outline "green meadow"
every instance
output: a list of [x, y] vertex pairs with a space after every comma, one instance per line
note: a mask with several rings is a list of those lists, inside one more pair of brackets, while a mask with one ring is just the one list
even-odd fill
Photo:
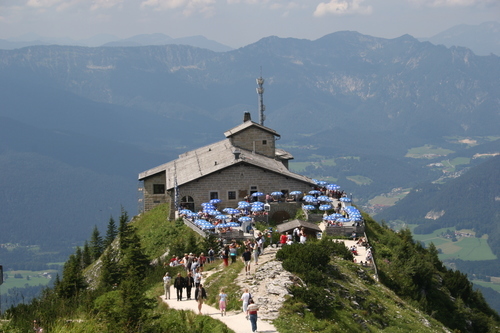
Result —
[[[441, 260], [454, 259], [468, 260], [472, 261], [479, 260], [492, 260], [497, 258], [492, 252], [487, 242], [487, 235], [483, 235], [481, 238], [471, 237], [458, 237], [454, 243], [451, 239], [439, 236], [448, 230], [455, 231], [455, 228], [443, 228], [437, 230], [430, 234], [413, 234], [414, 239], [422, 242], [428, 245], [432, 242], [440, 251], [439, 257]], [[463, 233], [473, 233], [469, 230], [459, 230]], [[413, 230], [417, 225], [409, 225], [410, 229]]]
[[421, 147], [417, 147], [409, 149], [406, 155], [406, 157], [417, 158], [428, 158], [438, 156], [445, 156], [454, 152], [454, 151], [451, 150], [438, 147], [435, 147], [431, 145], [425, 145]]
[[[7, 294], [7, 290], [15, 287], [19, 288], [23, 288], [26, 286], [49, 285], [47, 284], [52, 280], [44, 276], [40, 275], [45, 272], [50, 273], [53, 277], [56, 273], [56, 270], [36, 271], [19, 270], [17, 271], [4, 271], [4, 277], [7, 273], [7, 279], [4, 278], [3, 284], [1, 286], [1, 294]], [[14, 275], [20, 274], [23, 278], [15, 278]]]

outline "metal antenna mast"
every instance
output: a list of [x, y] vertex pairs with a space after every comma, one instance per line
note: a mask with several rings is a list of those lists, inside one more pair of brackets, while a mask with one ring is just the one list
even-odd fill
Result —
[[258, 95], [259, 109], [259, 119], [260, 125], [264, 125], [265, 116], [264, 113], [265, 109], [265, 105], [263, 103], [263, 99], [264, 87], [263, 89], [264, 80], [262, 77], [262, 69], [261, 71], [261, 75], [260, 77], [256, 79], [258, 86], [256, 89]]

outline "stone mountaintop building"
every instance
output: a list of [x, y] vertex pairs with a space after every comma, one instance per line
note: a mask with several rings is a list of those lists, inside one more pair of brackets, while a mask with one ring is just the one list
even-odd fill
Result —
[[[220, 199], [218, 210], [228, 207], [237, 207], [238, 203], [255, 192], [269, 193], [280, 191], [286, 194], [292, 191], [309, 192], [315, 185], [314, 181], [307, 177], [291, 172], [288, 168], [288, 161], [294, 157], [284, 150], [276, 148], [276, 140], [281, 137], [276, 131], [252, 121], [249, 113], [245, 111], [243, 123], [225, 132], [226, 139], [182, 154], [177, 159], [143, 172], [139, 174], [139, 180], [143, 182], [143, 197], [144, 211], [150, 210], [159, 204], [170, 203], [171, 210], [170, 217], [175, 218], [176, 205], [196, 211], [201, 209], [201, 204], [212, 199]], [[281, 217], [276, 219], [281, 220], [289, 218], [300, 205], [287, 212], [286, 204], [273, 204], [271, 213]]]

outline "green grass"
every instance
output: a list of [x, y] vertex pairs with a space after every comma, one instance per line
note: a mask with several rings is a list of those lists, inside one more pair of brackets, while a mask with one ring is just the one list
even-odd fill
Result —
[[451, 150], [438, 147], [435, 147], [431, 145], [425, 145], [421, 147], [417, 147], [409, 149], [405, 157], [416, 158], [433, 158], [439, 156], [445, 156], [455, 152]]
[[297, 173], [304, 172], [307, 166], [311, 165], [311, 162], [290, 162], [289, 167], [290, 165], [290, 170]]
[[445, 171], [450, 172], [454, 172], [457, 166], [462, 165], [466, 165], [470, 163], [470, 158], [462, 157], [458, 157], [451, 160], [443, 160], [441, 163], [443, 164], [444, 168]]
[[[428, 246], [431, 242], [443, 252], [438, 255], [441, 260], [452, 259], [459, 259], [472, 261], [479, 260], [493, 260], [497, 257], [492, 253], [491, 249], [487, 243], [487, 234], [480, 238], [472, 237], [461, 237], [455, 242], [447, 238], [441, 237], [440, 234], [448, 230], [455, 231], [454, 226], [449, 228], [444, 228], [436, 230], [430, 234], [412, 234], [415, 240], [424, 242]], [[415, 225], [409, 225], [411, 231], [417, 226]], [[463, 232], [468, 232], [464, 230], [460, 230]]]
[[472, 280], [473, 283], [487, 288], [491, 288], [500, 293], [500, 284], [489, 282], [478, 280]]
[[369, 178], [364, 176], [359, 175], [356, 175], [352, 176], [348, 176], [345, 178], [357, 184], [358, 185], [369, 185], [374, 181]]
[[[21, 270], [16, 271], [4, 271], [4, 274], [8, 274], [8, 278], [4, 280], [1, 290], [3, 294], [7, 294], [8, 290], [15, 287], [20, 288], [24, 288], [27, 284], [27, 286], [48, 285], [51, 279], [40, 276], [44, 272], [48, 272], [53, 275], [57, 274], [55, 270], [33, 271]], [[14, 278], [14, 274], [21, 274], [23, 278]], [[27, 280], [27, 276], [31, 276], [29, 280]]]
[[241, 303], [239, 300], [242, 294], [242, 288], [234, 282], [245, 266], [239, 257], [235, 264], [230, 263], [228, 267], [221, 266], [220, 261], [216, 261], [218, 264], [217, 269], [222, 269], [222, 272], [218, 274], [214, 274], [208, 277], [204, 283], [207, 291], [207, 303], [217, 308], [218, 308], [218, 295], [221, 288], [224, 288], [226, 294], [228, 295], [226, 305], [228, 311], [241, 309]]

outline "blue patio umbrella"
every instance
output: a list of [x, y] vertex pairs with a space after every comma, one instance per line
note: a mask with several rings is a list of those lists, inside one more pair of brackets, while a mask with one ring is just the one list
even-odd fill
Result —
[[253, 195], [251, 196], [255, 197], [264, 196], [264, 193], [260, 192], [255, 192], [251, 194]]
[[340, 186], [335, 184], [328, 184], [324, 187], [326, 187], [326, 189], [330, 190], [334, 191], [332, 190], [336, 190], [340, 189]]
[[341, 197], [339, 200], [342, 202], [351, 202], [352, 200], [350, 198], [346, 197]]
[[201, 203], [201, 206], [204, 207], [209, 206], [213, 206], [213, 204], [209, 202], [208, 202]]
[[328, 184], [326, 181], [319, 180], [315, 183], [320, 186], [324, 186]]
[[212, 216], [215, 216], [221, 214], [221, 212], [217, 210], [210, 210], [206, 212], [208, 214]]
[[292, 191], [288, 194], [293, 195], [301, 195], [302, 193], [302, 191]]
[[262, 206], [253, 206], [251, 209], [252, 212], [261, 211], [265, 210], [264, 209], [264, 207]]
[[199, 215], [195, 212], [191, 212], [185, 215], [189, 216], [187, 217], [192, 217], [197, 216]]
[[252, 205], [251, 203], [252, 207], [258, 206], [262, 206], [263, 207], [265, 205], [264, 202], [261, 202], [257, 201], [255, 202], [253, 202]]
[[317, 198], [318, 201], [322, 201], [329, 202], [331, 201], [330, 197], [323, 195], [319, 196]]
[[216, 219], [221, 220], [225, 220], [230, 218], [230, 216], [222, 214], [218, 214], [220, 215], [216, 215], [215, 218]]
[[245, 222], [249, 222], [253, 220], [251, 217], [245, 216], [243, 216], [239, 218], [238, 221], [243, 222], [241, 223]]
[[213, 229], [215, 228], [212, 224], [208, 223], [209, 224], [205, 224], [201, 225], [201, 229], [204, 230]]
[[304, 205], [302, 208], [305, 210], [313, 210], [317, 208], [313, 205]]
[[239, 227], [240, 225], [239, 223], [235, 222], [229, 222], [225, 224], [229, 227]]
[[311, 195], [321, 194], [322, 193], [318, 190], [312, 190], [307, 193]]
[[192, 213], [192, 211], [188, 209], [183, 209], [179, 211], [180, 214], [184, 214], [187, 215], [191, 213]]
[[341, 223], [347, 222], [351, 222], [351, 219], [347, 218], [339, 218], [335, 221], [339, 222], [343, 222]]
[[274, 191], [276, 192], [272, 192], [271, 195], [274, 196], [281, 196], [284, 194], [280, 191]]
[[332, 205], [328, 204], [322, 204], [324, 205], [320, 205], [319, 208], [320, 210], [324, 210], [325, 211], [331, 209], [332, 209]]
[[203, 219], [198, 219], [193, 222], [197, 225], [199, 225], [205, 223], [209, 223], [209, 222]]
[[233, 215], [238, 214], [241, 212], [237, 209], [233, 208], [230, 208], [225, 211], [228, 214]]
[[316, 203], [318, 201], [315, 197], [310, 195], [307, 195], [303, 197], [303, 199], [305, 202], [312, 203]]
[[328, 215], [323, 217], [323, 221], [324, 220], [332, 221], [336, 219], [338, 217], [333, 216], [336, 214], [331, 214], [333, 215]]
[[212, 204], [217, 204], [221, 202], [222, 202], [222, 200], [217, 198], [216, 199], [212, 199], [208, 202]]
[[247, 202], [243, 201], [238, 203], [238, 208], [247, 208], [251, 207], [251, 204]]
[[218, 224], [214, 227], [217, 228], [224, 228], [228, 227], [226, 223], [221, 223], [219, 224]]

